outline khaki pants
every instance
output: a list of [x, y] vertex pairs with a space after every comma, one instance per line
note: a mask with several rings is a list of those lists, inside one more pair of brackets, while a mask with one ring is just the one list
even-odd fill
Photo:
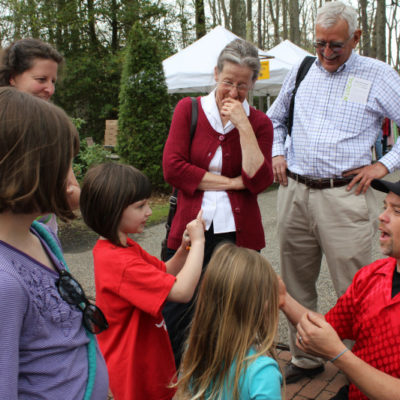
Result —
[[[346, 186], [326, 189], [312, 189], [288, 177], [288, 186], [280, 186], [278, 193], [278, 231], [280, 246], [280, 257], [282, 277], [290, 294], [305, 307], [317, 311], [317, 298], [316, 283], [320, 271], [322, 254], [325, 254], [330, 274], [337, 296], [341, 296], [352, 281], [354, 274], [363, 266], [371, 263], [371, 250], [372, 240], [378, 225], [378, 206], [372, 189], [368, 189], [365, 195], [354, 196], [354, 187], [351, 192], [346, 192]], [[295, 346], [296, 336], [296, 328], [291, 326], [289, 338], [293, 364], [303, 368], [313, 368], [321, 364], [321, 360], [308, 355], [302, 352]]]

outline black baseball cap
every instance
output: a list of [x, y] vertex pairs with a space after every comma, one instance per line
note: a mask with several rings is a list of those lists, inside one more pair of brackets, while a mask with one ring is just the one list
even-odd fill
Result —
[[387, 192], [392, 192], [397, 195], [400, 196], [400, 181], [396, 182], [391, 182], [383, 180], [375, 179], [371, 181], [371, 186], [375, 189], [382, 192], [389, 193]]

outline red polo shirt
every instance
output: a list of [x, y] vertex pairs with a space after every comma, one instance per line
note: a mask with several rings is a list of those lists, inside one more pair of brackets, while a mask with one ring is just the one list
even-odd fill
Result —
[[[326, 319], [335, 329], [342, 339], [356, 340], [352, 350], [354, 354], [372, 366], [392, 376], [400, 378], [400, 292], [391, 299], [393, 276], [396, 260], [392, 258], [384, 258], [364, 267], [355, 275], [352, 283], [344, 295], [340, 297], [337, 303], [326, 315]], [[351, 383], [349, 394], [349, 400], [369, 399]]]

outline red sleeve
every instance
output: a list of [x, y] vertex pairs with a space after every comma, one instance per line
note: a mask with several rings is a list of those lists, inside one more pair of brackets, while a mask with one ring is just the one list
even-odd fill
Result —
[[355, 324], [355, 318], [354, 318], [357, 308], [356, 304], [357, 304], [356, 284], [359, 271], [355, 276], [352, 283], [345, 292], [338, 300], [335, 306], [325, 315], [327, 322], [331, 324], [342, 340], [345, 339], [355, 340], [354, 330], [356, 329]]
[[[195, 192], [203, 177], [207, 171], [189, 162], [190, 142], [191, 106], [191, 99], [187, 97], [178, 102], [174, 112], [168, 137], [163, 152], [163, 170], [165, 180], [173, 186], [191, 195]], [[197, 102], [201, 101], [198, 97]]]
[[[264, 156], [264, 161], [254, 176], [251, 178], [242, 170], [242, 174], [243, 182], [246, 187], [251, 193], [256, 194], [261, 192], [271, 185], [273, 181], [272, 161], [273, 126], [269, 118], [263, 113], [254, 109], [251, 109], [251, 113], [255, 113], [254, 118], [255, 122], [251, 123], [256, 136], [260, 149]], [[251, 122], [253, 119], [251, 114], [251, 116]]]
[[153, 316], [158, 316], [166, 300], [176, 279], [173, 275], [167, 273], [165, 263], [152, 256], [143, 250], [139, 245], [135, 243], [135, 248], [126, 258], [121, 283], [119, 290], [119, 295], [124, 299], [142, 311]]

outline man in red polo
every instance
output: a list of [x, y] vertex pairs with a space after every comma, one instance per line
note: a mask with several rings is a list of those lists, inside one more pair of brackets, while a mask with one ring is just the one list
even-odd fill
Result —
[[[371, 186], [380, 191], [388, 193], [384, 201], [384, 210], [379, 217], [380, 245], [382, 253], [388, 257], [377, 261], [359, 270], [345, 294], [340, 297], [336, 305], [324, 316], [307, 310], [286, 293], [283, 282], [281, 286], [285, 299], [282, 310], [297, 329], [296, 344], [302, 351], [328, 359], [346, 374], [350, 381], [350, 386], [342, 388], [333, 399], [337, 400], [348, 399], [359, 399], [400, 400], [400, 394], [400, 191], [400, 181], [396, 183], [380, 180], [373, 180]], [[344, 339], [354, 340], [355, 344], [350, 352], [343, 343]]]

